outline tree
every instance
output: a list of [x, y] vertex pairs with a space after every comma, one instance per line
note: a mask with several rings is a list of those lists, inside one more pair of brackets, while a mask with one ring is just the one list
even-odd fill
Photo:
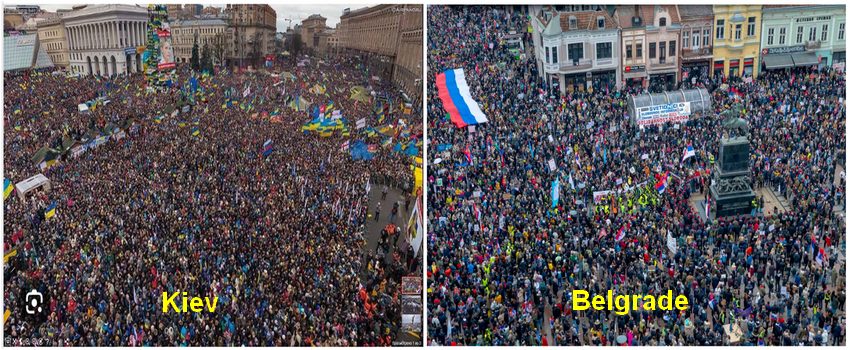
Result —
[[205, 44], [202, 51], [202, 57], [199, 65], [201, 69], [207, 71], [211, 74], [214, 72], [212, 60], [213, 60], [212, 51], [209, 45]]
[[292, 58], [295, 59], [300, 53], [303, 47], [303, 43], [302, 43], [300, 35], [294, 34], [290, 35], [286, 43], [286, 46]]
[[224, 44], [226, 39], [225, 33], [218, 33], [215, 37], [212, 48], [212, 58], [213, 56], [212, 65], [220, 65], [224, 63], [225, 57], [225, 48]]
[[196, 71], [200, 70], [201, 66], [199, 58], [198, 45], [197, 40], [196, 40], [192, 48], [192, 53], [190, 61], [191, 63], [192, 69]]

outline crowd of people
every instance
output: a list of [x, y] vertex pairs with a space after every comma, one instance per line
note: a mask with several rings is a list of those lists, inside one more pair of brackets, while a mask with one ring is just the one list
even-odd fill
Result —
[[[428, 17], [428, 252], [427, 281], [428, 337], [430, 345], [787, 345], [845, 345], [845, 270], [844, 175], [846, 84], [844, 72], [809, 67], [761, 72], [756, 79], [697, 82], [711, 92], [712, 111], [693, 114], [687, 123], [639, 128], [628, 114], [627, 96], [646, 91], [606, 89], [552, 93], [538, 70], [530, 33], [525, 33], [525, 56], [506, 50], [502, 36], [528, 27], [529, 15], [486, 6], [430, 6]], [[786, 199], [789, 205], [756, 211], [757, 215], [707, 219], [689, 203], [707, 192], [721, 138], [730, 136], [719, 113], [739, 103], [749, 127], [751, 183], [762, 202], [767, 192]], [[614, 311], [572, 310], [572, 291], [580, 289], [596, 295], [664, 294], [669, 290], [688, 297], [690, 307], [684, 311], [649, 311], [640, 309], [619, 317]], [[449, 119], [438, 94], [434, 75], [454, 68], [464, 68], [471, 93], [489, 120], [472, 130], [456, 127]], [[559, 199], [553, 199], [551, 183], [560, 182]], [[693, 145], [695, 156], [682, 160], [687, 145]], [[614, 195], [595, 199], [593, 193], [610, 189]], [[670, 173], [663, 192], [655, 188]]]
[[[369, 206], [366, 189], [372, 176], [390, 177], [401, 183], [413, 182], [412, 157], [379, 146], [372, 161], [355, 161], [340, 145], [348, 139], [366, 139], [352, 122], [365, 117], [369, 126], [379, 125], [373, 110], [377, 95], [395, 100], [384, 123], [422, 118], [416, 107], [409, 116], [396, 107], [403, 98], [390, 82], [374, 80], [356, 56], [326, 62], [302, 57], [278, 60], [272, 72], [291, 72], [292, 79], [264, 72], [233, 72], [223, 68], [211, 76], [179, 66], [172, 83], [148, 82], [142, 73], [109, 77], [74, 77], [45, 70], [4, 75], [5, 177], [15, 183], [42, 171], [32, 158], [42, 147], [60, 148], [62, 139], [78, 140], [93, 129], [97, 137], [108, 124], [128, 125], [123, 138], [111, 140], [74, 158], [69, 151], [42, 173], [51, 181], [51, 189], [29, 193], [24, 201], [14, 195], [4, 199], [4, 253], [16, 252], [6, 266], [4, 305], [11, 313], [3, 328], [10, 339], [46, 339], [59, 346], [390, 346], [401, 326], [400, 277], [422, 269], [397, 257], [367, 251], [364, 238]], [[351, 136], [324, 137], [300, 130], [315, 107], [332, 103], [351, 124]], [[218, 300], [215, 312], [187, 313], [163, 312], [163, 292]], [[32, 320], [22, 311], [26, 293], [34, 288], [45, 295], [45, 318]], [[371, 102], [351, 100], [351, 88], [357, 84], [375, 91]], [[297, 96], [313, 102], [308, 111], [296, 111], [287, 104]], [[101, 98], [111, 101], [84, 112], [78, 111], [78, 104]], [[421, 139], [422, 126], [410, 122], [409, 137]], [[189, 95], [194, 95], [195, 104], [189, 112], [180, 112]], [[321, 93], [309, 92], [317, 84], [327, 88]], [[271, 140], [271, 152], [266, 155], [265, 140]], [[189, 86], [193, 75], [198, 81], [197, 89]], [[402, 238], [399, 251], [409, 244]]]

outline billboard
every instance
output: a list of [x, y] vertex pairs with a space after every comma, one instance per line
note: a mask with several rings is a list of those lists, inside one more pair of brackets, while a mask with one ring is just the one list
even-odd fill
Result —
[[636, 119], [637, 125], [642, 126], [656, 125], [671, 122], [678, 123], [687, 121], [691, 114], [691, 109], [690, 102], [676, 102], [678, 103], [673, 103], [636, 108]]
[[157, 31], [157, 35], [159, 38], [160, 59], [157, 67], [161, 70], [175, 67], [173, 47], [172, 44], [170, 32], [170, 28], [167, 22], [163, 22]]

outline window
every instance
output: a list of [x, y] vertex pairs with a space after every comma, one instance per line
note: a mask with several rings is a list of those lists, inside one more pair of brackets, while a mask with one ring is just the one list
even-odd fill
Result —
[[784, 27], [783, 27], [779, 29], [779, 45], [784, 45], [785, 43], [786, 32], [786, 28]]
[[741, 38], [741, 34], [742, 26], [741, 24], [737, 24], [735, 25], [735, 29], [734, 36], [735, 40], [740, 40]]
[[642, 58], [642, 42], [636, 44], [636, 57], [641, 58]]
[[654, 59], [656, 56], [656, 43], [653, 42], [649, 44], [649, 57], [650, 59]]
[[844, 40], [845, 27], [845, 23], [840, 23], [839, 26], [838, 39], [840, 40]]
[[816, 39], [816, 27], [810, 27], [809, 30], [808, 40], [811, 41], [815, 41]]
[[662, 64], [663, 63], [666, 56], [666, 42], [662, 41], [658, 43], [659, 47], [658, 54], [659, 60]]
[[632, 44], [630, 43], [626, 45], [626, 57], [627, 59], [631, 59], [633, 57], [632, 54]]
[[705, 29], [703, 32], [703, 47], [707, 47], [709, 46], [710, 34], [710, 29]]
[[550, 62], [550, 49], [549, 47], [545, 47], [545, 60], [548, 65]]
[[721, 19], [720, 19], [716, 21], [716, 39], [724, 39], [725, 20]]
[[661, 17], [659, 20], [659, 26], [661, 27], [665, 27], [666, 25], [666, 19], [665, 17]]
[[748, 17], [748, 19], [747, 36], [750, 37], [755, 35], [755, 30], [756, 26], [755, 21], [756, 23], [756, 18], [754, 17]]
[[821, 41], [825, 41], [824, 42], [827, 40], [828, 32], [828, 24], [823, 24], [822, 29], [821, 37]]
[[579, 61], [579, 60], [583, 58], [583, 44], [581, 43], [574, 43], [572, 44], [568, 44], [568, 58], [575, 63]]
[[671, 57], [675, 57], [676, 55], [676, 41], [669, 41], [669, 56]]
[[604, 17], [597, 17], [597, 23], [598, 29], [604, 29], [605, 27], [605, 21]]
[[577, 21], [576, 17], [572, 16], [570, 16], [569, 19], [569, 27], [571, 30], [576, 29], [577, 29]]
[[605, 42], [601, 43], [597, 43], [596, 46], [596, 56], [597, 60], [602, 59], [608, 59], [612, 58], [612, 43], [610, 42]]
[[798, 43], [798, 44], [803, 42], [803, 28], [802, 26], [798, 26], [797, 29], [796, 43]]
[[767, 44], [768, 46], [773, 45], [774, 35], [774, 28], [768, 28], [767, 37]]
[[558, 48], [556, 47], [552, 47], [552, 62], [553, 64], [557, 64], [558, 62]]
[[683, 41], [682, 39], [683, 44], [682, 47], [684, 48], [688, 48], [689, 46], [690, 38], [689, 33], [690, 35], [690, 31], [686, 31], [682, 33], [682, 35]]
[[[697, 49], [700, 45], [700, 34], [698, 30], [694, 31], [693, 32], [693, 41], [692, 45], [694, 49]], [[707, 31], [706, 36], [710, 34]]]

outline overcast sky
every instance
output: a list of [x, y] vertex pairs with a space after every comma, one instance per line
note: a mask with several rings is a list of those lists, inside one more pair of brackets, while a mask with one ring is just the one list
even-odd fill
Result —
[[[333, 4], [299, 5], [271, 4], [277, 15], [277, 32], [284, 32], [286, 28], [297, 23], [313, 14], [320, 14], [327, 19], [327, 25], [332, 28], [336, 26], [339, 22], [339, 18], [346, 7], [352, 10], [375, 5], [359, 4], [351, 5]], [[42, 9], [53, 12], [59, 9], [70, 9], [73, 5], [40, 5]], [[226, 7], [223, 5], [219, 4], [206, 5], [204, 6]], [[4, 6], [14, 6], [7, 3]]]

